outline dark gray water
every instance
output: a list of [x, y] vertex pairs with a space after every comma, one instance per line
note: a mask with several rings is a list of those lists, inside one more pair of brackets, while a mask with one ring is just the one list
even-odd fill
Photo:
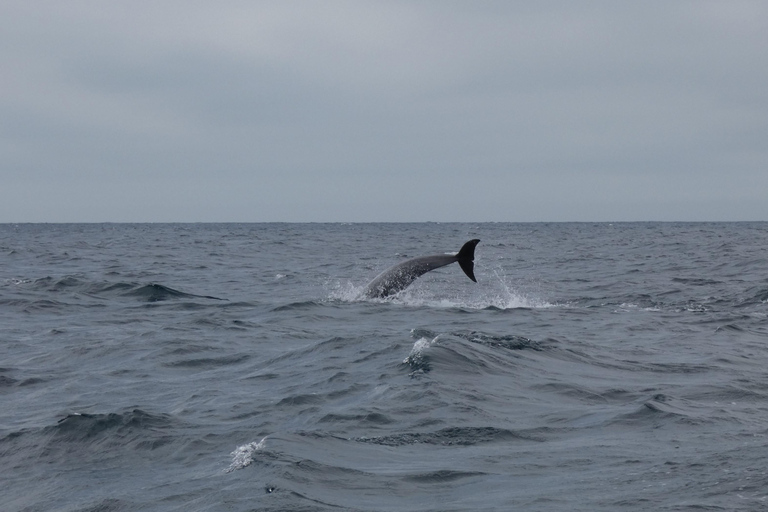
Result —
[[[404, 224], [0, 225], [0, 509], [4, 511], [361, 510], [377, 511], [606, 510], [765, 510], [768, 503], [768, 223], [702, 224]], [[454, 251], [472, 237], [483, 240], [476, 250], [475, 285], [454, 265], [428, 273], [399, 295], [383, 301], [359, 298], [364, 285], [383, 269], [408, 257]]]

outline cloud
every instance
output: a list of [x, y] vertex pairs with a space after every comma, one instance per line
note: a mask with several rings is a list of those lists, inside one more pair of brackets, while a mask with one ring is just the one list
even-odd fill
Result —
[[0, 91], [0, 140], [5, 188], [0, 221], [453, 220], [715, 220], [768, 219], [765, 203], [768, 126], [768, 9], [763, 2], [653, 2], [640, 4], [549, 2], [221, 2], [170, 2], [107, 4], [95, 2], [6, 2], [0, 9], [0, 63], [6, 71]]

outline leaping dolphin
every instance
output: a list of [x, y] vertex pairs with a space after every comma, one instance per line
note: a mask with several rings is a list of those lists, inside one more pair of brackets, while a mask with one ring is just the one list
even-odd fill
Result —
[[382, 298], [398, 292], [409, 286], [415, 279], [429, 271], [448, 265], [454, 262], [458, 262], [464, 272], [472, 281], [477, 282], [473, 272], [475, 247], [481, 240], [474, 239], [465, 243], [457, 254], [453, 255], [446, 254], [417, 257], [398, 264], [381, 273], [367, 285], [364, 291], [364, 295], [370, 298]]

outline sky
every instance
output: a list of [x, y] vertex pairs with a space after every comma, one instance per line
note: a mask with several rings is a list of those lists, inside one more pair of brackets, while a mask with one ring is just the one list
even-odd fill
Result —
[[468, 1], [435, 0], [265, 1], [134, 0], [127, 2], [60, 0], [3, 0], [0, 13], [0, 222], [250, 222], [717, 221], [768, 220], [768, 2], [762, 1]]

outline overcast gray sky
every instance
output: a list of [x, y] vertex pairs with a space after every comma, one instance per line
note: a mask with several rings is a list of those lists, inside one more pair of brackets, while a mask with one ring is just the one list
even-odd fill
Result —
[[445, 1], [129, 1], [3, 0], [0, 13], [0, 222], [205, 221], [494, 221], [749, 220], [768, 220], [768, 1]]

